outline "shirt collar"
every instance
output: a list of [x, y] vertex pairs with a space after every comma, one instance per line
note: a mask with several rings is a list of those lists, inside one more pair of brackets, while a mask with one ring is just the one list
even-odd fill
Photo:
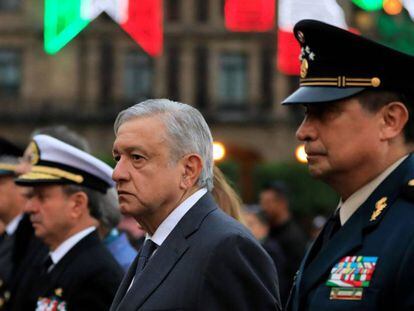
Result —
[[95, 227], [91, 226], [73, 235], [57, 247], [54, 251], [50, 252], [50, 256], [52, 260], [54, 265], [56, 265], [76, 244], [86, 236], [92, 232], [96, 229]]
[[351, 195], [348, 199], [344, 201], [340, 200], [338, 207], [339, 209], [341, 225], [344, 225], [346, 222], [353, 214], [368, 198], [373, 192], [391, 173], [393, 171], [408, 157], [408, 154], [395, 162], [391, 165], [377, 177], [361, 188]]
[[163, 245], [162, 244], [178, 223], [196, 202], [207, 192], [207, 188], [202, 188], [197, 191], [189, 197], [170, 213], [166, 219], [161, 223], [152, 236], [147, 233], [146, 235], [146, 239], [150, 239], [159, 246]]
[[18, 226], [20, 222], [23, 217], [23, 214], [21, 214], [17, 216], [11, 221], [9, 223], [6, 227], [5, 230], [9, 236], [13, 235], [17, 229]]

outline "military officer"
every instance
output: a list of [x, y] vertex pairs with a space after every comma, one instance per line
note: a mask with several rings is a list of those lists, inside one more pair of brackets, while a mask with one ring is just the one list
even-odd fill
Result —
[[301, 73], [299, 89], [283, 101], [284, 105], [304, 105], [306, 109], [305, 117], [296, 134], [297, 138], [304, 143], [310, 174], [331, 186], [341, 197], [338, 207], [302, 261], [286, 310], [414, 310], [414, 157], [410, 153], [414, 135], [412, 108], [414, 104], [414, 58], [350, 32], [313, 20], [303, 20], [294, 27], [295, 35], [301, 46]]
[[96, 229], [104, 200], [104, 193], [114, 184], [111, 178], [112, 168], [89, 154], [61, 141], [46, 135], [38, 135], [33, 138], [32, 147], [32, 165], [29, 172], [19, 176], [16, 180], [17, 185], [29, 187], [25, 209], [29, 214], [35, 233], [48, 247], [49, 253], [43, 258], [34, 258], [32, 264], [27, 266], [29, 272], [25, 274], [12, 305], [12, 310], [108, 310], [123, 275], [121, 268], [100, 240]]

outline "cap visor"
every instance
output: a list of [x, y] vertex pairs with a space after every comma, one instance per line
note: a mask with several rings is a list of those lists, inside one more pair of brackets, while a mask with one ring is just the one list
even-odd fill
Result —
[[363, 91], [366, 88], [347, 88], [325, 87], [302, 86], [282, 102], [282, 105], [303, 104], [316, 103], [320, 103], [334, 101], [344, 99], [348, 97], [352, 96]]
[[40, 173], [36, 172], [28, 172], [28, 173], [21, 175], [15, 179], [15, 183], [18, 185], [25, 186], [30, 186], [38, 184], [46, 184], [44, 183], [53, 184], [58, 184], [65, 183], [65, 180], [59, 177], [47, 174]]

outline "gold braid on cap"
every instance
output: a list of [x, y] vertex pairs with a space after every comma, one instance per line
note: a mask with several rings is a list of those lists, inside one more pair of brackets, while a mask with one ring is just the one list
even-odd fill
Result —
[[12, 172], [14, 172], [17, 166], [17, 165], [12, 164], [0, 163], [0, 170], [14, 171]]
[[75, 182], [79, 184], [83, 182], [84, 180], [83, 176], [75, 174], [56, 168], [49, 167], [45, 166], [33, 166], [30, 172], [19, 177], [22, 179], [49, 179], [54, 180], [62, 178]]
[[351, 78], [344, 76], [340, 76], [333, 78], [325, 77], [303, 78], [300, 79], [300, 86], [323, 86], [348, 87], [377, 87], [381, 85], [381, 81], [378, 77], [368, 78]]

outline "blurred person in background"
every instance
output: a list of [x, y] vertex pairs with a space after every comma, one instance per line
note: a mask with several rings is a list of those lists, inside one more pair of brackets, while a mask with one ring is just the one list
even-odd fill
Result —
[[316, 240], [322, 229], [326, 223], [327, 220], [325, 216], [321, 215], [316, 215], [312, 220], [310, 234], [311, 241], [312, 241]]
[[214, 198], [218, 205], [224, 212], [240, 222], [244, 223], [243, 222], [242, 217], [241, 207], [242, 201], [241, 199], [234, 189], [228, 182], [226, 178], [220, 169], [215, 165], [213, 169], [213, 181], [214, 187], [211, 192]]
[[23, 212], [26, 201], [23, 190], [13, 182], [16, 175], [15, 169], [19, 159], [24, 151], [6, 139], [0, 138], [0, 221], [4, 226], [4, 230], [1, 235], [0, 240], [0, 310], [3, 310], [10, 302], [13, 297], [14, 289], [24, 267], [25, 261], [30, 259], [36, 251], [38, 245], [34, 240], [33, 230], [28, 216]]
[[272, 261], [248, 230], [218, 207], [209, 191], [213, 189], [213, 157], [211, 132], [200, 112], [192, 106], [164, 99], [143, 101], [119, 113], [114, 128], [116, 137], [113, 148], [113, 155], [117, 163], [113, 174], [120, 200], [120, 208], [123, 213], [132, 215], [147, 233], [144, 244], [123, 280], [110, 310], [157, 310], [176, 309], [199, 310], [280, 310], [277, 275]]
[[57, 310], [108, 310], [123, 275], [122, 269], [100, 240], [96, 229], [106, 191], [114, 185], [111, 177], [112, 169], [100, 160], [81, 150], [47, 135], [35, 135], [31, 144], [33, 145], [32, 163], [30, 171], [19, 176], [15, 181], [18, 185], [29, 187], [25, 209], [29, 215], [37, 237], [41, 239], [48, 247], [48, 254], [42, 258], [37, 258], [27, 267], [28, 271], [14, 300], [13, 310], [49, 310], [53, 308]]
[[121, 214], [119, 209], [118, 196], [115, 188], [110, 188], [105, 195], [103, 203], [100, 207], [100, 211], [98, 232], [105, 245], [124, 270], [126, 272], [132, 262], [135, 258], [137, 252], [131, 245], [125, 233], [119, 231], [117, 227], [121, 219]]
[[290, 280], [290, 286], [293, 282], [293, 279], [296, 272], [305, 253], [307, 245], [307, 238], [304, 232], [294, 220], [289, 207], [288, 189], [285, 183], [281, 181], [274, 181], [265, 185], [261, 190], [259, 194], [260, 205], [266, 214], [270, 224], [269, 238], [278, 242], [284, 253], [287, 260], [284, 273], [287, 279]]
[[269, 237], [270, 228], [270, 224], [266, 214], [260, 206], [255, 204], [251, 205], [245, 205], [242, 209], [242, 216], [245, 224], [267, 252], [273, 260], [277, 269], [279, 280], [279, 287], [281, 300], [283, 305], [286, 303], [292, 283], [286, 276], [286, 269], [287, 259], [283, 251], [277, 241]]

